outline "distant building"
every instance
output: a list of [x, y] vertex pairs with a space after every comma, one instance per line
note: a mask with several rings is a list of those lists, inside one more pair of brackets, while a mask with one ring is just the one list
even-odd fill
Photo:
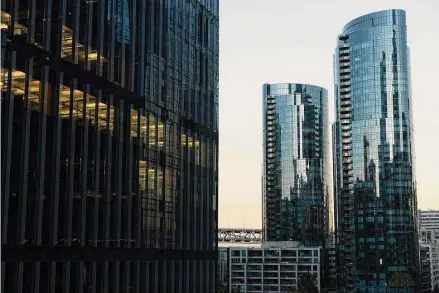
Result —
[[421, 244], [419, 248], [420, 252], [420, 285], [419, 292], [422, 293], [426, 293], [431, 292], [431, 272], [430, 261], [429, 250], [428, 246], [425, 246]]
[[322, 252], [322, 247], [314, 246], [316, 247], [303, 246], [296, 242], [267, 242], [262, 244], [232, 245], [226, 248], [220, 247], [220, 254], [224, 255], [228, 255], [228, 270], [224, 275], [228, 276], [228, 286], [229, 290], [235, 287], [241, 290], [242, 293], [285, 292], [290, 288], [296, 286], [299, 279], [304, 275], [308, 273], [312, 274], [316, 276], [316, 286], [320, 291], [321, 285], [321, 278], [322, 270], [321, 266]]
[[418, 221], [419, 237], [421, 242], [428, 243], [439, 243], [439, 210], [419, 210], [418, 215]]
[[428, 292], [434, 290], [439, 284], [439, 245], [430, 243], [420, 243], [420, 258], [421, 270], [420, 268], [421, 276], [421, 285], [420, 292]]
[[218, 259], [218, 282], [223, 285], [227, 285], [229, 276], [228, 271], [229, 247], [218, 247], [219, 256]]
[[263, 233], [264, 241], [297, 241], [304, 245], [317, 246], [323, 246], [329, 226], [328, 206], [329, 196], [329, 143], [328, 108], [328, 93], [326, 89], [313, 85], [289, 83], [263, 84]]
[[337, 276], [336, 255], [335, 237], [334, 233], [330, 233], [327, 240], [323, 255], [325, 262], [324, 260], [325, 265], [323, 274], [324, 278], [322, 287], [326, 289], [329, 292], [336, 292], [336, 280]]
[[410, 55], [407, 39], [406, 13], [402, 10], [385, 10], [361, 16], [347, 23], [338, 37], [334, 63], [335, 81], [335, 91], [334, 156], [334, 174], [335, 222], [338, 272], [337, 279], [339, 293], [394, 292], [414, 293], [418, 291], [417, 285], [419, 267], [418, 242], [416, 223], [416, 210], [415, 159], [413, 153], [413, 129], [410, 66]]

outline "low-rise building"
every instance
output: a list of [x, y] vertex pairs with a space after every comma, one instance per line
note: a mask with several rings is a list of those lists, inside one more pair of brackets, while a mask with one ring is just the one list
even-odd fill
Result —
[[[439, 287], [439, 244], [433, 243], [424, 243], [420, 242], [420, 253], [421, 275], [421, 287], [425, 290], [433, 290], [437, 287]], [[424, 292], [430, 292], [426, 291]]]
[[229, 280], [228, 285], [229, 291], [236, 287], [243, 293], [282, 292], [286, 292], [291, 288], [296, 286], [301, 277], [310, 274], [316, 277], [315, 284], [320, 292], [322, 270], [321, 266], [322, 252], [322, 247], [312, 247], [299, 245], [297, 242], [266, 242], [261, 244], [234, 246], [228, 247], [228, 273]]
[[426, 243], [439, 243], [439, 210], [418, 210], [418, 220], [419, 238], [421, 242]]

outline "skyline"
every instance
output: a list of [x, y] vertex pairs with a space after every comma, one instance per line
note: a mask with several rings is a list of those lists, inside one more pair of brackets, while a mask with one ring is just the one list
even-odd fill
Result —
[[[264, 1], [252, 1], [252, 10], [246, 11], [244, 7], [249, 5], [248, 1], [239, 2], [223, 1], [220, 11], [221, 22], [220, 30], [220, 130], [219, 227], [227, 227], [260, 228], [262, 222], [261, 218], [262, 122], [262, 104], [259, 100], [263, 83], [291, 82], [313, 84], [327, 88], [329, 93], [329, 120], [331, 124], [334, 120], [334, 87], [332, 65], [332, 54], [336, 45], [337, 36], [344, 25], [352, 19], [373, 12], [389, 9], [403, 9], [407, 12], [408, 34], [408, 41], [411, 51], [412, 94], [414, 113], [416, 168], [418, 195], [418, 207], [424, 209], [433, 205], [439, 206], [439, 201], [434, 199], [434, 195], [439, 193], [439, 185], [435, 180], [437, 173], [434, 168], [439, 162], [439, 156], [431, 156], [435, 149], [439, 149], [439, 138], [429, 136], [439, 125], [434, 110], [439, 104], [429, 93], [428, 85], [434, 84], [435, 79], [433, 74], [425, 74], [439, 66], [439, 57], [432, 53], [439, 50], [439, 41], [431, 37], [439, 32], [439, 23], [434, 23], [434, 11], [439, 9], [439, 4], [432, 1], [421, 1], [416, 4], [405, 1], [387, 1], [385, 5], [376, 0], [365, 3], [350, 4], [346, 1], [337, 1], [336, 5], [313, 0], [313, 4], [319, 3], [319, 9], [313, 12], [316, 17], [310, 17], [312, 8], [310, 3], [293, 4], [287, 1], [278, 1], [276, 7], [264, 5]], [[342, 11], [335, 9], [341, 5], [347, 9]], [[237, 76], [246, 78], [237, 81]], [[272, 12], [279, 14], [274, 18]], [[240, 37], [245, 32], [246, 38]], [[293, 38], [282, 37], [293, 35]], [[238, 23], [238, 19], [246, 19]]]

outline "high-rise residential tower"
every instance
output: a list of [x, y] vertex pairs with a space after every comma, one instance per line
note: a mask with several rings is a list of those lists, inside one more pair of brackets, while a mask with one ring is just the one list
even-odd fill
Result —
[[298, 241], [304, 245], [310, 245], [323, 246], [329, 223], [328, 211], [329, 189], [329, 160], [328, 99], [327, 90], [321, 87], [304, 84], [283, 83], [279, 84], [263, 84], [263, 233], [265, 241]]
[[335, 98], [336, 120], [334, 126], [334, 167], [335, 221], [338, 265], [338, 292], [416, 292], [418, 258], [416, 222], [417, 208], [414, 168], [413, 143], [413, 122], [412, 118], [409, 50], [407, 43], [406, 15], [404, 10], [386, 10], [365, 15], [353, 20], [346, 25], [339, 36], [335, 56]]
[[214, 292], [216, 281], [217, 239], [218, 141], [218, 0], [179, 0], [175, 1], [151, 0], [3, 0], [1, 6], [2, 57], [1, 62], [1, 156], [2, 292], [91, 292], [157, 292]]

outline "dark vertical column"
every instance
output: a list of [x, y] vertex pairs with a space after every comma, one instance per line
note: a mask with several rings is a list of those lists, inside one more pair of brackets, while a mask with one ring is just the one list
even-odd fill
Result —
[[[134, 230], [135, 248], [140, 248], [142, 240], [141, 236], [142, 230], [142, 197], [145, 196], [145, 190], [140, 190], [140, 180], [145, 181], [147, 176], [147, 170], [144, 178], [140, 178], [137, 174], [136, 179], [137, 179], [135, 185], [134, 185], [137, 189], [135, 193], [137, 195], [133, 201], [134, 225]], [[139, 114], [139, 121], [137, 125], [137, 131], [138, 135], [136, 147], [137, 151], [137, 158], [135, 158], [135, 172], [139, 173], [139, 161], [144, 159], [144, 142], [147, 140], [142, 130], [141, 120], [140, 117], [145, 117], [144, 109], [140, 109]], [[145, 285], [144, 280], [148, 277], [142, 275], [143, 269], [143, 262], [139, 261], [135, 261], [135, 269], [134, 276], [135, 284], [133, 285], [135, 293], [139, 293], [144, 292]], [[146, 186], [145, 182], [143, 182]]]
[[[133, 199], [133, 176], [138, 176], [138, 171], [136, 175], [133, 174], [133, 164], [134, 158], [133, 154], [134, 148], [134, 142], [132, 132], [137, 130], [140, 118], [136, 110], [136, 121], [137, 121], [136, 125], [133, 125], [133, 119], [132, 112], [133, 108], [130, 104], [126, 111], [128, 118], [124, 121], [127, 121], [127, 125], [125, 129], [127, 130], [127, 134], [124, 136], [128, 139], [125, 144], [128, 148], [127, 152], [124, 156], [127, 170], [125, 176], [126, 176], [125, 183], [125, 190], [127, 199], [126, 199], [124, 215], [125, 219], [123, 221], [125, 225], [121, 228], [125, 231], [124, 236], [126, 243], [125, 247], [130, 248], [132, 247], [132, 225], [133, 211], [132, 207]], [[125, 262], [125, 275], [124, 277], [125, 281], [124, 287], [127, 288], [130, 286], [131, 266], [132, 262], [127, 261], [129, 262]], [[137, 131], [137, 140], [140, 136], [140, 133]], [[138, 185], [135, 187], [138, 188]]]
[[105, 25], [106, 21], [105, 6], [107, 3], [107, 1], [97, 1], [94, 6], [97, 10], [97, 23], [95, 24], [96, 30], [96, 47], [98, 54], [97, 64], [95, 74], [102, 77], [103, 71], [103, 64], [105, 61], [103, 59], [104, 52], [106, 52], [105, 48], [107, 45], [105, 42]]
[[[113, 104], [113, 95], [109, 94], [107, 101], [107, 105], [109, 105], [106, 109], [106, 117], [107, 121], [106, 126], [106, 137], [105, 141], [106, 149], [105, 147], [106, 153], [104, 154], [105, 160], [105, 167], [104, 188], [105, 192], [104, 197], [104, 211], [103, 236], [102, 242], [104, 247], [109, 247], [111, 218], [111, 207], [110, 205], [112, 197], [112, 174], [113, 170], [112, 149], [113, 140], [112, 133], [115, 131], [110, 129], [110, 117], [111, 115], [115, 116], [116, 113], [111, 113], [109, 106]], [[109, 262], [105, 260], [104, 264], [103, 279], [104, 286], [103, 291], [105, 292], [109, 292], [108, 282], [112, 279], [109, 276]], [[107, 94], [106, 92], [103, 93]]]
[[[94, 113], [94, 129], [95, 127], [93, 142], [93, 151], [92, 177], [91, 188], [93, 191], [92, 207], [91, 211], [92, 215], [92, 223], [86, 223], [86, 226], [90, 224], [91, 234], [91, 239], [90, 239], [92, 246], [96, 247], [99, 242], [102, 248], [102, 243], [99, 238], [100, 216], [99, 211], [101, 210], [99, 205], [103, 204], [103, 195], [101, 194], [100, 187], [101, 161], [101, 140], [102, 132], [99, 126], [99, 118], [102, 114], [106, 115], [99, 107], [99, 105], [102, 101], [102, 90], [98, 90], [98, 94], [96, 98]], [[92, 292], [96, 292], [97, 286], [97, 265], [102, 266], [101, 263], [92, 262], [90, 282], [91, 284]]]
[[[7, 243], [9, 212], [10, 183], [11, 151], [12, 142], [13, 124], [14, 102], [14, 96], [11, 90], [11, 84], [12, 78], [11, 69], [6, 69], [4, 70], [8, 70], [7, 92], [2, 95], [2, 119], [4, 119], [2, 122], [3, 127], [2, 132], [2, 142], [1, 146], [2, 152], [2, 175], [1, 173], [2, 185], [2, 245]], [[8, 52], [7, 60], [8, 58], [11, 64], [11, 68], [15, 68], [15, 52]]]
[[129, 20], [130, 24], [129, 23], [131, 39], [130, 47], [131, 45], [129, 59], [128, 61], [127, 70], [129, 73], [127, 82], [127, 86], [128, 90], [133, 91], [138, 93], [139, 92], [134, 90], [135, 84], [137, 77], [135, 74], [135, 63], [139, 56], [137, 56], [136, 46], [137, 28], [138, 28], [137, 23], [137, 9], [138, 9], [136, 0], [130, 1], [131, 5], [129, 14], [130, 14]]
[[[115, 204], [114, 226], [115, 232], [113, 236], [115, 241], [115, 246], [120, 249], [121, 245], [121, 220], [122, 216], [121, 205], [122, 192], [123, 164], [122, 160], [123, 156], [124, 130], [124, 101], [120, 101], [117, 103], [116, 114], [116, 129], [117, 133], [116, 135], [117, 139], [115, 165], [116, 169], [115, 184], [116, 193]], [[120, 261], [116, 261], [113, 267], [113, 276], [114, 288], [115, 292], [119, 292], [120, 280]]]
[[[111, 15], [108, 19], [110, 20], [106, 22], [108, 23], [107, 31], [107, 41], [106, 45], [108, 46], [108, 64], [107, 79], [110, 81], [114, 81], [114, 63], [118, 60], [115, 60], [115, 44], [116, 42], [115, 29], [116, 22], [115, 15]], [[107, 9], [109, 9], [114, 12], [116, 8], [116, 1], [112, 1], [111, 3], [111, 7], [107, 7]], [[105, 1], [100, 1], [106, 4], [109, 2]], [[107, 15], [103, 16], [107, 18]]]
[[[136, 59], [138, 63], [137, 66], [137, 70], [135, 74], [135, 80], [134, 84], [137, 92], [140, 96], [145, 97], [145, 71], [146, 49], [147, 34], [146, 29], [146, 11], [147, 1], [137, 0], [140, 3], [136, 7], [139, 12], [138, 13], [139, 16], [138, 21], [134, 22], [138, 28], [136, 32], [138, 36], [138, 40], [136, 43], [139, 49], [136, 52]], [[136, 9], [133, 10], [136, 11]]]
[[[61, 118], [59, 115], [59, 104], [60, 84], [62, 83], [63, 73], [61, 72], [57, 72], [51, 91], [52, 96], [50, 105], [51, 113], [54, 117], [54, 126], [52, 132], [52, 136], [53, 138], [52, 143], [51, 176], [52, 180], [51, 184], [50, 209], [49, 236], [49, 245], [54, 246], [58, 244], [59, 207], [60, 181], [60, 159], [61, 137], [62, 123]], [[56, 262], [51, 262], [49, 265], [49, 292], [55, 293], [56, 277]]]
[[[22, 112], [22, 117], [21, 121], [23, 129], [21, 137], [21, 148], [20, 152], [22, 159], [20, 163], [20, 180], [22, 180], [19, 191], [19, 205], [18, 212], [19, 212], [17, 224], [17, 235], [16, 244], [23, 244], [25, 239], [25, 235], [27, 212], [27, 200], [28, 184], [28, 180], [29, 152], [29, 143], [31, 111], [31, 104], [29, 100], [25, 98], [24, 105], [26, 105]], [[32, 58], [26, 62], [26, 72], [32, 72], [33, 62]], [[28, 97], [29, 81], [29, 75], [27, 75], [25, 82], [25, 97]], [[10, 158], [10, 154], [6, 160]], [[6, 238], [3, 239], [7, 240]]]
[[149, 83], [149, 92], [147, 96], [147, 100], [156, 102], [153, 89], [153, 83], [154, 79], [153, 76], [154, 72], [153, 67], [154, 59], [153, 55], [154, 49], [154, 43], [156, 39], [155, 32], [154, 28], [156, 24], [156, 21], [154, 13], [156, 1], [148, 1], [147, 18], [147, 23], [148, 21], [147, 27], [149, 30], [147, 33], [147, 65], [148, 63], [147, 69], [149, 72], [148, 77], [150, 78], [145, 82]]
[[[64, 211], [66, 214], [64, 226], [64, 239], [67, 246], [71, 246], [72, 242], [73, 218], [73, 202], [74, 190], [75, 164], [74, 166], [75, 158], [76, 132], [76, 119], [73, 113], [74, 109], [74, 100], [73, 89], [76, 89], [77, 85], [77, 80], [75, 78], [71, 80], [71, 87], [69, 101], [69, 125], [68, 134], [69, 140], [67, 144], [68, 147], [67, 174], [66, 182], [67, 190], [65, 190], [64, 198], [65, 206]], [[71, 266], [71, 262], [65, 262], [63, 265], [63, 282], [64, 292], [69, 293], [70, 291]]]

